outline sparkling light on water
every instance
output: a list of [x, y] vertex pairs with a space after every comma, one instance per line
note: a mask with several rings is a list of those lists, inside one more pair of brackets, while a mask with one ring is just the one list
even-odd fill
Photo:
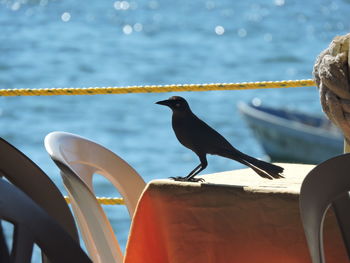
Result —
[[278, 6], [283, 6], [285, 4], [285, 0], [275, 0], [275, 5]]
[[224, 27], [219, 25], [220, 26], [216, 26], [215, 29], [215, 33], [218, 35], [223, 35], [225, 32], [225, 28]]
[[127, 26], [126, 24], [123, 28], [123, 33], [127, 35], [131, 34], [133, 31], [133, 27], [132, 26], [127, 24]]
[[118, 1], [114, 2], [114, 8], [117, 10], [128, 10], [130, 7], [130, 3], [126, 1]]
[[68, 12], [64, 12], [61, 16], [61, 20], [64, 22], [66, 22], [70, 21], [71, 17], [71, 14]]

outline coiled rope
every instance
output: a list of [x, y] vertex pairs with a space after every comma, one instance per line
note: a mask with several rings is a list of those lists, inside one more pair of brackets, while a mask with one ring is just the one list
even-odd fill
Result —
[[[100, 197], [95, 198], [97, 199], [100, 204], [107, 205], [124, 205], [125, 203], [123, 199], [121, 198], [114, 198]], [[67, 203], [70, 204], [70, 198], [67, 196], [64, 197]]]
[[241, 90], [256, 89], [279, 88], [302, 87], [308, 87], [315, 86], [315, 82], [311, 79], [304, 80], [295, 80], [273, 81], [252, 82], [232, 83], [195, 84], [163, 85], [138, 86], [116, 87], [100, 87], [78, 88], [59, 88], [37, 89], [0, 89], [0, 96], [41, 96], [64, 95], [90, 95], [113, 94], [143, 93], [179, 92], [188, 91], [202, 91], [225, 90]]

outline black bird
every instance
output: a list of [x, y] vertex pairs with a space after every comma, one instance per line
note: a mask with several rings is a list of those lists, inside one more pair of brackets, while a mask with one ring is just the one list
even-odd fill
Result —
[[158, 104], [168, 106], [172, 111], [172, 126], [176, 136], [180, 143], [194, 152], [200, 158], [200, 164], [185, 177], [172, 178], [179, 181], [203, 181], [203, 179], [197, 179], [193, 177], [206, 168], [208, 163], [206, 156], [208, 154], [217, 155], [237, 161], [253, 169], [256, 173], [262, 177], [270, 179], [276, 178], [284, 178], [281, 174], [283, 172], [284, 168], [254, 158], [241, 152], [232, 146], [225, 138], [195, 115], [191, 110], [188, 103], [184, 98], [178, 96], [174, 96], [166, 100], [155, 102]]

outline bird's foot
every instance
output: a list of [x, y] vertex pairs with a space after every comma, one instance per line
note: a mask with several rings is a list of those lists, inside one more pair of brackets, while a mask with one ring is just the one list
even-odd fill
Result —
[[198, 178], [190, 177], [191, 178], [185, 177], [170, 177], [170, 179], [172, 179], [176, 181], [191, 182], [203, 182], [206, 181], [202, 178]]

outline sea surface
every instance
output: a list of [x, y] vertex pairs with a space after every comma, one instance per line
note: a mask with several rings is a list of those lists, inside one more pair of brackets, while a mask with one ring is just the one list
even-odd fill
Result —
[[[221, 0], [157, 0], [105, 1], [0, 0], [0, 89], [87, 87], [257, 81], [307, 79], [312, 78], [312, 70], [317, 55], [326, 48], [335, 36], [348, 33], [350, 28], [350, 0], [321, 0], [317, 1], [285, 0], [247, 0], [243, 1]], [[237, 103], [258, 97], [267, 105], [284, 107], [322, 115], [317, 89], [313, 87], [298, 88], [236, 91], [186, 92], [147, 94], [77, 96], [0, 97], [0, 135], [25, 153], [45, 171], [66, 195], [58, 171], [43, 147], [44, 136], [53, 131], [65, 131], [78, 134], [98, 142], [118, 154], [133, 166], [147, 182], [153, 179], [187, 175], [199, 162], [194, 153], [179, 144], [171, 130], [171, 110], [153, 103], [173, 95], [180, 95], [188, 100], [194, 112], [221, 133], [240, 150], [255, 157], [264, 158], [264, 153], [237, 111]], [[130, 220], [125, 208], [104, 206], [124, 250], [129, 230]], [[242, 168], [240, 164], [221, 157], [208, 157], [209, 164], [204, 174]], [[105, 179], [97, 175], [94, 180], [98, 195], [115, 197], [119, 195]]]

